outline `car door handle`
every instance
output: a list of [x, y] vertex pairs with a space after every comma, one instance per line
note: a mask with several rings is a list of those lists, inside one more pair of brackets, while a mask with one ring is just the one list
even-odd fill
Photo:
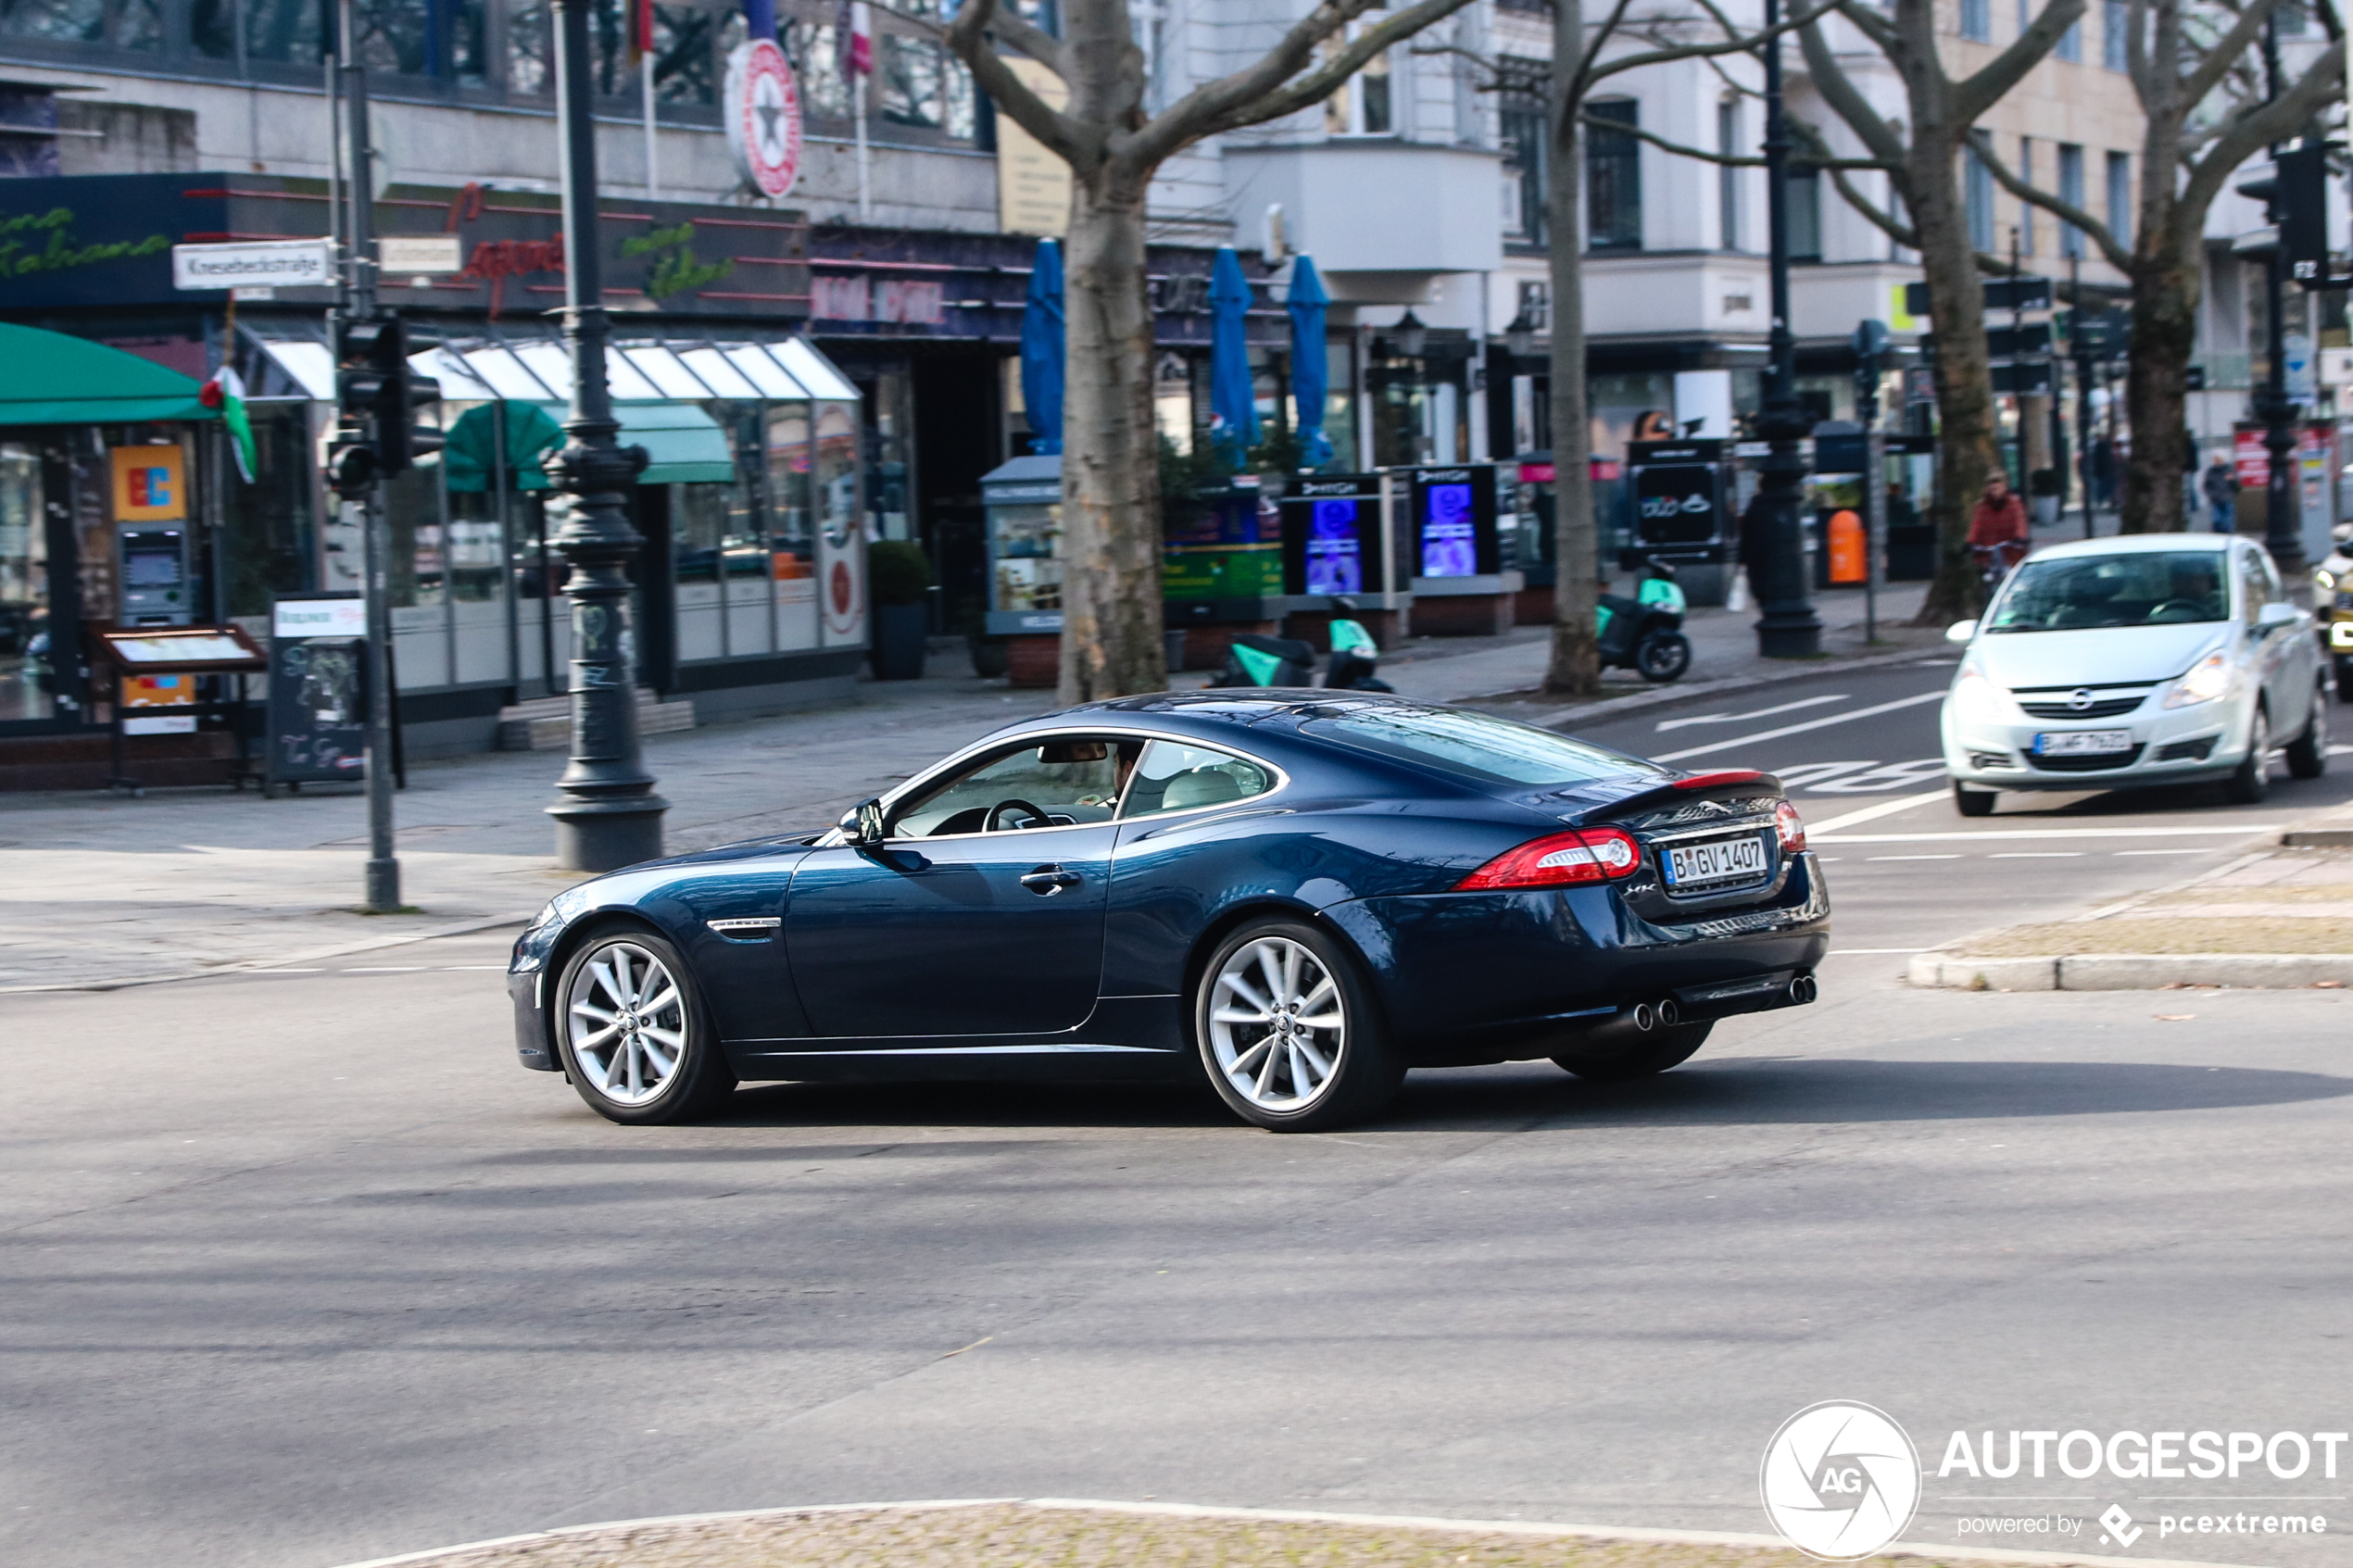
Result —
[[1039, 866], [1018, 879], [1022, 886], [1034, 893], [1042, 896], [1052, 896], [1064, 888], [1078, 885], [1083, 880], [1079, 874], [1052, 865]]

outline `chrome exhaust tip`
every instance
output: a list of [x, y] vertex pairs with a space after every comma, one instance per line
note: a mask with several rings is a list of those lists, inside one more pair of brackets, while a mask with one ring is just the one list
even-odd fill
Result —
[[1660, 1029], [1672, 1029], [1680, 1022], [1680, 1005], [1674, 997], [1668, 996], [1655, 1004], [1655, 1012]]
[[1817, 999], [1818, 988], [1816, 980], [1812, 972], [1801, 972], [1793, 978], [1788, 986], [1788, 997], [1791, 1005], [1802, 1005], [1813, 1003]]
[[1636, 1032], [1645, 1035], [1652, 1033], [1659, 1026], [1659, 1021], [1654, 1005], [1646, 1001], [1636, 1005], [1632, 1011], [1631, 1020]]

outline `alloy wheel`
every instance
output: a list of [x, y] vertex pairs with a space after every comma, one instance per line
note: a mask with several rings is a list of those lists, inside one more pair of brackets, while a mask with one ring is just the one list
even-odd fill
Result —
[[1298, 1111], [1325, 1095], [1340, 1071], [1347, 1039], [1346, 1009], [1335, 978], [1313, 951], [1300, 942], [1271, 935], [1245, 944], [1227, 958], [1215, 977], [1209, 1006], [1208, 1031], [1216, 1068], [1236, 1093], [1254, 1107], [1270, 1111]]
[[665, 964], [645, 947], [622, 940], [602, 947], [578, 967], [567, 1001], [567, 1040], [576, 1067], [598, 1094], [619, 1105], [640, 1106], [657, 1098], [671, 1084], [686, 1054], [689, 1024], [682, 990]]

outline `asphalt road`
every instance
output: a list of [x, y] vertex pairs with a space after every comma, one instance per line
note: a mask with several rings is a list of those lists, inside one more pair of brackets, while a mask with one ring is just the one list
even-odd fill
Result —
[[[1784, 1418], [1822, 1399], [1867, 1399], [1905, 1423], [1931, 1469], [1914, 1540], [2120, 1551], [2095, 1537], [1961, 1534], [1964, 1518], [2137, 1516], [2137, 1555], [2316, 1568], [2344, 1558], [2329, 1537], [2160, 1538], [2152, 1525], [2169, 1493], [2224, 1510], [2296, 1508], [2353, 1529], [2347, 1480], [1984, 1481], [1935, 1474], [1953, 1431], [2346, 1431], [2352, 1375], [2347, 993], [1978, 995], [1904, 992], [1876, 953], [1969, 921], [1978, 879], [2011, 877], [2010, 909], [2085, 890], [2057, 863], [1990, 861], [1841, 863], [1840, 940], [1817, 1007], [1731, 1023], [1687, 1067], [1643, 1085], [1591, 1086], [1540, 1063], [1413, 1077], [1393, 1116], [1340, 1135], [1277, 1137], [1232, 1124], [1204, 1090], [756, 1087], [717, 1125], [616, 1129], [510, 1055], [495, 935], [438, 941], [297, 972], [7, 999], [8, 1124], [0, 1179], [0, 1562], [24, 1568], [116, 1568], [127, 1562], [308, 1568], [564, 1523], [799, 1502], [1045, 1494], [1755, 1530], [1758, 1459]], [[1755, 761], [1919, 757], [1918, 730], [1811, 731]], [[1923, 809], [1881, 821], [1950, 832], [1949, 815]], [[2095, 803], [2032, 821], [2106, 824]], [[2084, 851], [2096, 879], [2145, 874]], [[1806, 796], [1815, 813], [1883, 797]], [[1838, 683], [1862, 707], [1881, 685]]]

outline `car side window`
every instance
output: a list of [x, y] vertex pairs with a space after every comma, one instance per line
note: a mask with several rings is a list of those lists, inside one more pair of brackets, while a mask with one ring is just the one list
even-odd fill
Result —
[[1135, 818], [1220, 805], [1263, 794], [1273, 787], [1276, 779], [1267, 768], [1232, 754], [1211, 748], [1157, 740], [1147, 745], [1128, 784], [1121, 817]]
[[2241, 593], [2240, 615], [2245, 623], [2251, 626], [2258, 622], [2261, 608], [2271, 598], [2261, 557], [2254, 550], [2241, 550], [2238, 555]]
[[1116, 811], [1121, 786], [1143, 748], [1139, 742], [1084, 735], [1056, 737], [984, 757], [938, 785], [895, 809], [887, 834], [895, 839], [1021, 831], [1110, 821]]

